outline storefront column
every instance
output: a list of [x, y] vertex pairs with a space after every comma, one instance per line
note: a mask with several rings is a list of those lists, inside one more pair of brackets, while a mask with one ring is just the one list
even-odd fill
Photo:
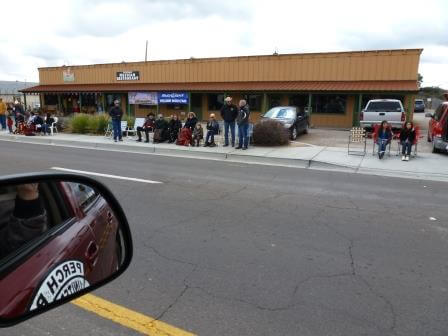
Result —
[[43, 111], [43, 103], [42, 94], [39, 94], [40, 109]]
[[262, 106], [262, 114], [264, 115], [267, 111], [267, 93], [263, 93]]
[[310, 117], [312, 113], [312, 94], [310, 93], [308, 97], [308, 113]]
[[126, 98], [126, 108], [128, 117], [132, 116], [131, 115], [131, 107], [129, 103], [129, 95], [127, 95]]
[[61, 95], [59, 94], [57, 94], [58, 102], [58, 113], [61, 113], [62, 112], [61, 103]]
[[82, 93], [79, 93], [78, 95], [79, 99], [78, 103], [79, 109], [79, 113], [82, 113]]
[[24, 100], [24, 104], [25, 110], [27, 109], [26, 94], [27, 93], [23, 93]]
[[353, 119], [352, 126], [359, 126], [359, 119], [362, 107], [362, 102], [363, 96], [364, 95], [360, 94], [356, 97], [353, 115]]
[[188, 92], [188, 113], [192, 112], [191, 111], [191, 92]]

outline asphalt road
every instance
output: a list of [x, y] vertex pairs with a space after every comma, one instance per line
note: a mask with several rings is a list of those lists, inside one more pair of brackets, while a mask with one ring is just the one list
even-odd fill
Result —
[[[0, 164], [2, 174], [44, 170], [54, 166], [160, 181], [160, 186], [99, 177], [114, 192], [126, 211], [134, 237], [135, 253], [132, 265], [122, 277], [93, 293], [103, 298], [200, 335], [407, 335], [448, 335], [448, 329], [448, 239], [447, 184], [434, 182], [330, 172], [220, 162], [24, 144], [0, 142], [2, 158]], [[11, 329], [0, 330], [1, 335], [134, 335], [132, 331], [69, 304]]]

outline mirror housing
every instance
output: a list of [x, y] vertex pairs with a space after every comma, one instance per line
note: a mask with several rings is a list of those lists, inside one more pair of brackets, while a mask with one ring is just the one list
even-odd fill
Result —
[[91, 178], [73, 174], [38, 173], [0, 177], [0, 291], [0, 327], [8, 327], [57, 307], [96, 289], [117, 278], [127, 269], [132, 259], [133, 250], [131, 234], [126, 217], [119, 203], [107, 187]]

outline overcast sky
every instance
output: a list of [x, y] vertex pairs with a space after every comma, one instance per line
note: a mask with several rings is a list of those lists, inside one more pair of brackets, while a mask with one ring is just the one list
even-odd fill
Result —
[[17, 0], [2, 2], [0, 42], [0, 80], [38, 81], [37, 67], [144, 60], [145, 39], [149, 40], [149, 60], [245, 55], [272, 54], [276, 48], [281, 53], [365, 50], [411, 48], [424, 48], [419, 71], [424, 77], [424, 85], [437, 85], [448, 88], [448, 0], [380, 0], [370, 1], [348, 0], [313, 0], [309, 1], [289, 0], [132, 0], [122, 1], [90, 0], [28, 1]]

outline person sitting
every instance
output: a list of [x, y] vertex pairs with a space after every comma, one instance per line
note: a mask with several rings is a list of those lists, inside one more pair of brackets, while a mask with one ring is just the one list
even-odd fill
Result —
[[206, 126], [207, 132], [204, 147], [215, 147], [216, 145], [214, 141], [214, 136], [218, 134], [219, 132], [219, 125], [217, 121], [215, 119], [215, 114], [211, 113], [213, 114], [210, 114], [210, 118]]
[[49, 134], [51, 134], [51, 127], [55, 121], [55, 120], [51, 115], [50, 113], [47, 113], [44, 123], [42, 125], [42, 130], [44, 135]]
[[32, 123], [34, 126], [35, 132], [40, 134], [42, 130], [42, 125], [44, 124], [44, 120], [42, 118], [39, 113], [36, 113], [32, 122]]
[[158, 118], [155, 122], [154, 139], [153, 138], [154, 143], [162, 143], [166, 141], [167, 139], [167, 130], [168, 124], [166, 120], [164, 118], [162, 114], [158, 114]]
[[197, 123], [195, 129], [194, 127], [193, 136], [193, 146], [195, 146], [199, 147], [200, 145], [200, 143], [203, 138], [203, 129], [201, 124], [199, 123]]
[[184, 128], [188, 128], [192, 131], [193, 131], [195, 127], [198, 120], [194, 112], [189, 112], [187, 118], [187, 119], [185, 123]]
[[409, 161], [411, 152], [412, 150], [412, 145], [413, 145], [416, 138], [416, 132], [414, 128], [414, 126], [412, 122], [406, 122], [405, 127], [401, 130], [400, 135], [400, 144], [402, 148], [402, 161]]
[[145, 143], [149, 143], [149, 133], [154, 131], [155, 127], [155, 123], [154, 116], [151, 112], [150, 114], [148, 114], [142, 127], [137, 127], [137, 135], [138, 137], [137, 142], [141, 142], [142, 140], [142, 132], [145, 132], [146, 139]]
[[386, 120], [383, 120], [381, 124], [377, 131], [376, 140], [378, 147], [378, 153], [379, 159], [383, 159], [386, 149], [387, 145], [389, 145], [392, 139], [392, 132]]
[[171, 119], [168, 124], [168, 131], [169, 139], [169, 143], [173, 143], [177, 140], [179, 132], [182, 127], [182, 123], [181, 122], [176, 114], [172, 115]]

